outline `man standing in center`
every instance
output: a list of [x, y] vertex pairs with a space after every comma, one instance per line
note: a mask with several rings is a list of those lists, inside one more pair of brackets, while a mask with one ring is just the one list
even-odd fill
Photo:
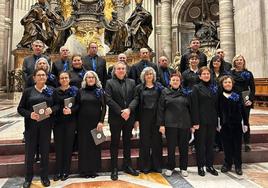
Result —
[[146, 48], [141, 48], [140, 51], [140, 62], [137, 63], [132, 66], [130, 70], [129, 78], [134, 79], [136, 84], [137, 85], [141, 83], [140, 76], [143, 69], [147, 67], [151, 67], [155, 70], [157, 79], [158, 81], [158, 70], [157, 65], [151, 62], [150, 61], [150, 53], [148, 49]]
[[111, 153], [111, 180], [118, 180], [118, 153], [120, 138], [121, 131], [122, 131], [123, 143], [123, 170], [127, 173], [138, 177], [138, 172], [132, 168], [131, 163], [131, 141], [132, 131], [135, 119], [135, 113], [130, 111], [129, 105], [134, 97], [135, 81], [127, 78], [126, 77], [126, 66], [124, 62], [119, 62], [114, 65], [114, 74], [112, 78], [107, 81], [106, 88], [107, 104], [109, 107], [109, 111], [108, 122], [110, 126], [111, 136], [110, 155]]
[[98, 50], [98, 46], [97, 43], [93, 42], [90, 42], [89, 44], [88, 51], [88, 55], [83, 58], [83, 65], [86, 70], [91, 70], [97, 73], [98, 76], [103, 86], [105, 86], [107, 78], [106, 60], [102, 58], [97, 55]]

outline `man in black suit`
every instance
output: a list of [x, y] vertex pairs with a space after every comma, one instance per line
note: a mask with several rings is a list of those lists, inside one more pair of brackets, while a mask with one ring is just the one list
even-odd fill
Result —
[[[120, 53], [118, 56], [118, 59], [117, 57], [118, 62], [121, 61], [119, 62], [124, 62], [126, 64], [127, 68], [127, 77], [129, 75], [130, 67], [127, 63], [127, 57], [124, 53]], [[108, 79], [111, 79], [112, 78], [112, 74], [113, 68], [115, 66], [110, 66], [108, 69]]]
[[108, 80], [106, 86], [107, 105], [109, 106], [109, 111], [108, 122], [110, 126], [111, 136], [110, 155], [111, 153], [111, 180], [118, 180], [118, 153], [120, 138], [121, 130], [123, 133], [122, 135], [123, 139], [123, 157], [124, 155], [123, 164], [123, 170], [127, 173], [138, 177], [138, 172], [132, 168], [131, 163], [131, 141], [132, 131], [135, 119], [134, 112], [131, 112], [129, 105], [134, 97], [135, 81], [126, 77], [126, 66], [123, 62], [119, 62], [114, 65], [114, 73], [113, 78]]
[[133, 65], [130, 70], [129, 78], [134, 79], [136, 84], [137, 85], [141, 83], [140, 76], [140, 75], [144, 68], [148, 67], [152, 67], [156, 71], [157, 81], [158, 79], [158, 70], [157, 65], [151, 62], [150, 61], [150, 53], [148, 49], [146, 48], [141, 48], [140, 51], [140, 57], [141, 61]]
[[58, 77], [60, 72], [65, 71], [66, 71], [70, 70], [71, 66], [71, 60], [70, 62], [69, 57], [70, 53], [69, 50], [67, 46], [62, 46], [60, 49], [60, 60], [59, 60], [54, 63], [53, 62], [52, 69], [52, 74], [53, 74], [57, 77]]
[[224, 50], [219, 48], [219, 49], [216, 50], [216, 54], [220, 56], [222, 58], [223, 62], [223, 66], [225, 71], [230, 71], [232, 67], [232, 64], [228, 62], [227, 63], [224, 59], [225, 55]]
[[197, 38], [193, 38], [190, 42], [190, 48], [182, 55], [180, 64], [179, 71], [182, 73], [189, 68], [189, 58], [192, 53], [197, 53], [199, 57], [200, 61], [198, 66], [199, 68], [205, 66], [207, 66], [207, 57], [203, 52], [199, 51], [200, 45], [200, 40]]
[[47, 59], [50, 66], [50, 62], [49, 57], [46, 56], [42, 54], [44, 49], [44, 43], [40, 40], [35, 40], [32, 44], [33, 55], [28, 56], [24, 58], [22, 69], [23, 73], [23, 79], [25, 83], [24, 87], [28, 85], [27, 82], [32, 75], [34, 71], [35, 67], [35, 62], [41, 57], [43, 57]]
[[83, 58], [83, 64], [85, 69], [87, 70], [91, 70], [97, 73], [98, 76], [103, 86], [105, 86], [107, 79], [108, 76], [107, 75], [106, 63], [105, 59], [102, 58], [97, 55], [98, 50], [98, 46], [95, 42], [91, 42], [89, 45], [88, 50], [88, 55]]
[[163, 56], [162, 55], [159, 59], [158, 64], [159, 77], [159, 81], [164, 87], [168, 87], [169, 85], [170, 79], [170, 75], [176, 72], [175, 71], [175, 70], [169, 67], [169, 63], [167, 57]]

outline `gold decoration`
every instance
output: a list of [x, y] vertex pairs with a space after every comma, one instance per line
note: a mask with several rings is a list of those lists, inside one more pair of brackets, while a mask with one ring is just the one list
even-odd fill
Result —
[[124, 4], [127, 5], [131, 4], [130, 3], [130, 0], [124, 0]]
[[143, 1], [144, 0], [135, 0], [136, 4], [141, 4]]
[[101, 53], [104, 53], [104, 47], [102, 44], [101, 37], [103, 36], [104, 32], [104, 28], [100, 29], [101, 28], [96, 27], [96, 23], [90, 22], [92, 23], [82, 23], [76, 26], [75, 31], [75, 36], [78, 41], [87, 48], [90, 42], [94, 42], [97, 43], [98, 47], [98, 51]]
[[60, 2], [64, 18], [66, 21], [70, 16], [71, 18], [71, 14], [73, 10], [72, 5], [72, 4], [71, 0], [61, 0]]
[[112, 18], [112, 12], [114, 11], [115, 7], [113, 3], [113, 0], [105, 0], [104, 15], [106, 19], [110, 21]]

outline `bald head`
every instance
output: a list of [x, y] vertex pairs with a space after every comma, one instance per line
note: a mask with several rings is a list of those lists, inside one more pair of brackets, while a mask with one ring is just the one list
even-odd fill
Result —
[[224, 58], [225, 54], [223, 49], [220, 49], [220, 48], [216, 50], [216, 54], [219, 55], [223, 60]]
[[166, 56], [162, 56], [160, 57], [158, 62], [160, 67], [165, 68], [167, 68], [169, 64], [168, 60]]
[[140, 58], [143, 60], [149, 60], [150, 58], [150, 54], [148, 49], [146, 48], [141, 48], [140, 51]]
[[127, 57], [124, 53], [120, 53], [118, 56], [118, 61], [122, 62], [127, 63]]

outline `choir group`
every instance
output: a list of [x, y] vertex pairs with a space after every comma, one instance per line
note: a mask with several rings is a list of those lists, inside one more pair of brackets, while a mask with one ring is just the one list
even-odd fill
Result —
[[[128, 66], [126, 54], [118, 54], [118, 61], [106, 71], [106, 60], [97, 55], [98, 45], [92, 41], [89, 45], [87, 54], [84, 58], [79, 54], [74, 54], [70, 60], [68, 47], [64, 46], [60, 48], [60, 61], [51, 63], [50, 58], [42, 54], [44, 46], [43, 42], [38, 40], [32, 43], [33, 55], [25, 58], [23, 64], [23, 76], [25, 83], [25, 88], [18, 107], [18, 113], [24, 117], [25, 129], [25, 181], [22, 187], [30, 187], [33, 177], [33, 167], [36, 153], [40, 153], [40, 169], [41, 183], [46, 187], [51, 185], [48, 177], [49, 155], [52, 129], [55, 147], [56, 159], [55, 171], [53, 179], [55, 181], [68, 179], [73, 151], [78, 147], [78, 166], [80, 177], [94, 178], [101, 169], [101, 146], [95, 144], [91, 131], [95, 129], [99, 132], [103, 131], [105, 115], [108, 107], [108, 119], [111, 135], [110, 153], [111, 157], [111, 180], [118, 180], [118, 156], [120, 137], [122, 137], [123, 147], [123, 171], [136, 177], [140, 173], [132, 167], [131, 158], [131, 145], [132, 129], [140, 129], [139, 147], [139, 171], [146, 174], [150, 172], [161, 173], [164, 166], [167, 170], [163, 173], [167, 176], [171, 176], [176, 166], [175, 153], [177, 145], [179, 149], [180, 157], [178, 165], [182, 176], [187, 177], [189, 139], [195, 150], [198, 173], [202, 177], [208, 172], [217, 177], [218, 173], [213, 166], [215, 146], [219, 149], [224, 151], [225, 159], [220, 171], [224, 173], [231, 170], [234, 164], [236, 174], [242, 175], [242, 166], [241, 152], [243, 139], [245, 146], [245, 150], [250, 151], [250, 137], [249, 118], [250, 110], [253, 106], [255, 90], [253, 74], [246, 69], [246, 61], [242, 55], [234, 56], [232, 65], [224, 60], [224, 50], [218, 49], [208, 65], [206, 55], [199, 50], [200, 41], [195, 38], [190, 41], [190, 48], [182, 57], [177, 71], [170, 68], [168, 60], [165, 56], [161, 56], [157, 64], [150, 61], [150, 51], [144, 47], [140, 49], [140, 61], [132, 66]], [[162, 163], [162, 136], [166, 137], [168, 156], [167, 164]]]

